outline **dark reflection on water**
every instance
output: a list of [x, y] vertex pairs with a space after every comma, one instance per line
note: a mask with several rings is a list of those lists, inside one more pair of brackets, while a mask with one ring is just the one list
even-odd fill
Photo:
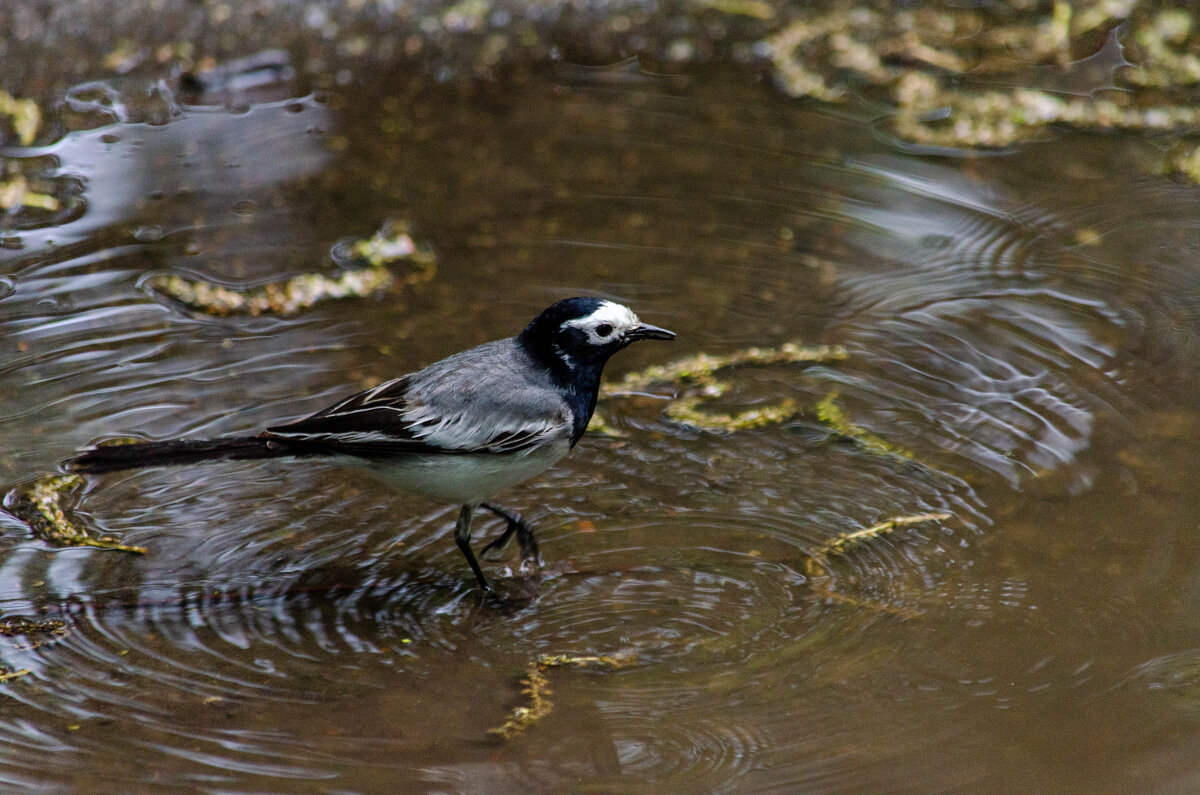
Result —
[[[401, 782], [461, 790], [569, 787], [582, 778], [619, 789], [644, 781], [666, 789], [1177, 787], [1194, 781], [1197, 578], [1194, 381], [1197, 302], [1189, 256], [1198, 249], [1194, 192], [1137, 175], [1141, 143], [1083, 136], [986, 161], [919, 160], [882, 151], [867, 122], [790, 103], [728, 74], [615, 81], [578, 72], [470, 95], [397, 78], [328, 97], [258, 105], [243, 113], [186, 107], [160, 127], [129, 123], [76, 132], [34, 155], [78, 191], [77, 214], [50, 226], [14, 230], [0, 251], [0, 472], [9, 483], [27, 480], [95, 437], [133, 432], [152, 438], [239, 432], [319, 408], [340, 395], [486, 339], [512, 333], [549, 300], [584, 289], [619, 296], [681, 336], [672, 351], [632, 349], [613, 363], [614, 374], [675, 355], [799, 341], [845, 345], [849, 361], [800, 371], [781, 367], [739, 372], [727, 402], [746, 406], [793, 396], [812, 405], [834, 390], [851, 421], [914, 453], [917, 463], [870, 454], [805, 419], [750, 432], [713, 435], [666, 422], [653, 401], [605, 406], [621, 437], [591, 437], [560, 467], [509, 497], [539, 528], [548, 569], [533, 598], [504, 608], [478, 602], [448, 533], [454, 509], [394, 495], [343, 470], [246, 463], [113, 475], [90, 484], [80, 509], [99, 529], [151, 550], [142, 558], [92, 550], [50, 550], [1, 514], [0, 614], [62, 617], [71, 630], [59, 640], [0, 639], [0, 660], [30, 674], [4, 684], [0, 779], [7, 787], [178, 783], [229, 790], [376, 790]], [[241, 284], [328, 267], [327, 247], [349, 234], [370, 234], [387, 218], [405, 218], [440, 254], [436, 280], [404, 297], [323, 305], [295, 319], [205, 318], [156, 302], [138, 287], [147, 273], [187, 272]], [[550, 671], [554, 711], [506, 744], [486, 737], [521, 700], [519, 677], [540, 653], [630, 655], [625, 669]], [[951, 519], [898, 531], [830, 561], [831, 588], [858, 603], [826, 599], [804, 561], [831, 538], [892, 516], [936, 511]]]

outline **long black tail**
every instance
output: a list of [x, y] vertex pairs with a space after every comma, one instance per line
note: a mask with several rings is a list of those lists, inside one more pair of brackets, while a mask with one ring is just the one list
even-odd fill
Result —
[[101, 473], [147, 467], [191, 464], [206, 461], [259, 459], [298, 455], [299, 451], [279, 442], [254, 436], [244, 436], [213, 439], [186, 439], [162, 441], [107, 444], [88, 449], [62, 463], [67, 471], [83, 473]]

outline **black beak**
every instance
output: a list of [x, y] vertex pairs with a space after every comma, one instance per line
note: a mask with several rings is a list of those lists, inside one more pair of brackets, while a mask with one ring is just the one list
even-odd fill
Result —
[[652, 339], [657, 340], [672, 340], [676, 338], [676, 334], [671, 331], [658, 327], [646, 324], [640, 324], [639, 326], [628, 333], [626, 337], [630, 340]]

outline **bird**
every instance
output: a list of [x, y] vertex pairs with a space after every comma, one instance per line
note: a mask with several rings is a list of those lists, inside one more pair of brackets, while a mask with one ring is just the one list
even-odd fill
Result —
[[85, 474], [226, 460], [326, 458], [335, 464], [365, 470], [394, 489], [461, 506], [453, 535], [482, 592], [494, 592], [471, 546], [472, 517], [481, 506], [506, 521], [506, 529], [479, 554], [503, 547], [515, 531], [522, 552], [522, 568], [543, 565], [532, 529], [519, 515], [492, 501], [494, 496], [546, 470], [567, 455], [581, 439], [595, 410], [603, 367], [612, 355], [639, 340], [673, 340], [676, 333], [641, 322], [633, 310], [616, 302], [590, 297], [572, 297], [556, 302], [537, 315], [518, 335], [489, 342], [451, 355], [420, 370], [351, 395], [305, 418], [266, 426], [260, 433], [212, 438], [100, 444], [84, 449], [61, 464], [64, 471]]

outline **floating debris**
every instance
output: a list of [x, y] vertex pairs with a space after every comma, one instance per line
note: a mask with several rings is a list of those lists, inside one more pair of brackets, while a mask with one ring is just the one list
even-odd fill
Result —
[[506, 722], [500, 726], [488, 730], [488, 734], [505, 739], [511, 739], [543, 718], [551, 712], [553, 705], [549, 698], [551, 692], [546, 674], [549, 669], [563, 667], [587, 667], [611, 670], [629, 666], [634, 662], [633, 653], [620, 653], [609, 656], [587, 655], [539, 655], [521, 680], [522, 692], [527, 698], [527, 704], [515, 708]]
[[[0, 617], [0, 636], [25, 639], [21, 642], [14, 644], [16, 648], [26, 650], [34, 649], [60, 639], [68, 634], [68, 626], [66, 622], [58, 619], [34, 619], [24, 616]], [[28, 675], [32, 672], [28, 669], [14, 669], [5, 662], [0, 661], [0, 683]]]
[[41, 124], [41, 112], [36, 102], [31, 99], [18, 99], [4, 91], [0, 90], [0, 116], [8, 117], [18, 142], [22, 146], [30, 146], [34, 141]]
[[29, 649], [34, 649], [66, 636], [69, 630], [68, 625], [65, 621], [57, 619], [34, 619], [24, 616], [8, 616], [0, 618], [0, 636], [25, 638], [25, 642], [18, 644], [18, 648]]
[[[386, 292], [401, 283], [410, 286], [431, 280], [435, 274], [434, 256], [429, 250], [420, 248], [402, 225], [388, 223], [379, 233], [366, 240], [341, 241], [332, 248], [331, 255], [344, 269], [341, 275], [303, 274], [288, 280], [249, 288], [238, 288], [175, 275], [152, 276], [145, 285], [155, 292], [190, 309], [218, 316], [243, 315], [257, 316], [262, 315], [292, 316], [326, 300], [368, 297]], [[414, 267], [401, 278], [386, 266], [405, 260]]]
[[146, 554], [146, 548], [123, 544], [108, 536], [94, 537], [72, 520], [63, 504], [76, 497], [84, 482], [83, 478], [77, 475], [53, 475], [40, 478], [28, 486], [10, 491], [4, 502], [6, 510], [29, 526], [35, 536], [55, 546], [85, 546], [122, 551], [139, 554]]
[[7, 637], [49, 634], [57, 636], [65, 635], [67, 631], [67, 625], [65, 621], [58, 619], [34, 619], [24, 616], [8, 616], [0, 618], [0, 635]]
[[804, 571], [806, 576], [820, 595], [827, 600], [909, 618], [919, 616], [920, 612], [914, 609], [881, 604], [851, 596], [835, 590], [829, 558], [846, 554], [870, 541], [891, 533], [897, 529], [923, 523], [943, 521], [951, 517], [946, 513], [927, 513], [896, 517], [866, 528], [836, 536], [811, 553], [805, 562]]
[[943, 521], [951, 517], [946, 513], [927, 513], [893, 518], [867, 528], [839, 535], [822, 545], [811, 557], [810, 561], [826, 561], [829, 555], [844, 555], [850, 548], [860, 545], [866, 540], [873, 539], [892, 532], [897, 528], [934, 521]]

